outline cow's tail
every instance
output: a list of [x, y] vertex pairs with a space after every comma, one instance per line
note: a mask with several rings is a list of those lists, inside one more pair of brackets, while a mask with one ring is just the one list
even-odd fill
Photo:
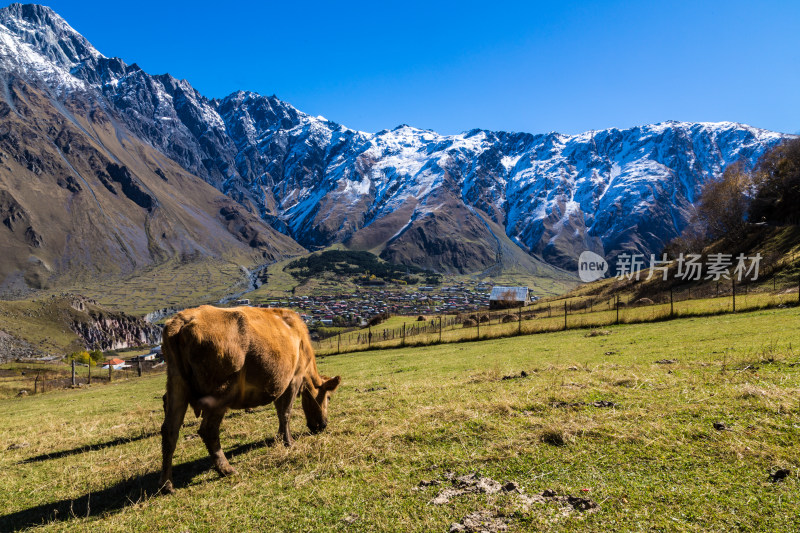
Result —
[[162, 334], [162, 353], [167, 364], [168, 372], [171, 371], [179, 376], [187, 383], [190, 381], [189, 370], [186, 366], [186, 362], [181, 356], [178, 341], [181, 330], [189, 321], [179, 314], [174, 317], [165, 324]]
[[163, 329], [162, 336], [162, 353], [167, 364], [168, 388], [170, 380], [177, 380], [180, 382], [179, 386], [184, 387], [189, 393], [189, 402], [193, 409], [196, 417], [201, 414], [201, 406], [196, 399], [197, 397], [192, 378], [192, 372], [185, 355], [180, 352], [180, 338], [182, 328], [192, 321], [192, 318], [187, 319], [179, 313], [166, 323]]

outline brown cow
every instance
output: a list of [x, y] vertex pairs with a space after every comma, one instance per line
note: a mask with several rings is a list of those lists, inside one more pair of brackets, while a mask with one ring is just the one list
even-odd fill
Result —
[[235, 473], [221, 449], [219, 437], [220, 424], [227, 409], [246, 409], [275, 402], [279, 423], [279, 433], [286, 446], [293, 444], [289, 424], [294, 399], [300, 394], [309, 429], [314, 433], [324, 430], [327, 424], [327, 407], [330, 394], [340, 383], [340, 376], [329, 379], [319, 375], [307, 328], [298, 315], [291, 310], [242, 307], [223, 309], [207, 306], [181, 311], [165, 325], [163, 333], [163, 352], [167, 365], [167, 387], [164, 399], [165, 420], [162, 426], [162, 462], [161, 487], [163, 492], [172, 492], [172, 461], [177, 439], [188, 405], [192, 406], [196, 416], [203, 415], [199, 431], [219, 474], [225, 476]]

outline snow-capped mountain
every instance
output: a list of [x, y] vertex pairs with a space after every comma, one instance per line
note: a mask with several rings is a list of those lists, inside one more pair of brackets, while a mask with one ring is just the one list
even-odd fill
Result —
[[101, 88], [133, 68], [102, 56], [51, 10], [37, 6], [13, 5], [0, 11], [0, 219], [0, 292], [16, 292], [105, 275], [126, 274], [173, 259], [183, 263], [210, 256], [247, 263], [265, 262], [303, 253], [302, 247], [160, 152], [121, 120], [121, 113], [102, 95]]
[[89, 123], [101, 109], [117, 130], [144, 142], [209, 183], [308, 249], [342, 242], [353, 248], [379, 251], [384, 258], [446, 271], [475, 272], [510, 263], [539, 268], [538, 259], [572, 270], [581, 251], [589, 249], [611, 258], [625, 250], [656, 254], [688, 224], [693, 202], [705, 181], [719, 175], [730, 163], [742, 159], [751, 164], [766, 150], [786, 136], [736, 123], [662, 123], [623, 130], [611, 129], [574, 135], [513, 133], [478, 130], [447, 136], [405, 125], [375, 133], [358, 132], [320, 117], [311, 117], [279, 99], [240, 90], [219, 101], [203, 97], [186, 81], [167, 75], [153, 76], [116, 58], [106, 58], [48, 7], [13, 5], [0, 11], [0, 69], [7, 98], [9, 86], [19, 79], [46, 90], [54, 101], [79, 110]]

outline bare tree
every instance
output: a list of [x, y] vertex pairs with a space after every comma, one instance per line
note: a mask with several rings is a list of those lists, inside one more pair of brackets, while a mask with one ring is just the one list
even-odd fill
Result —
[[697, 208], [698, 219], [704, 226], [709, 237], [713, 239], [727, 237], [734, 240], [741, 236], [745, 228], [753, 183], [751, 175], [740, 161], [729, 166], [720, 178], [709, 181], [704, 186], [700, 196]]

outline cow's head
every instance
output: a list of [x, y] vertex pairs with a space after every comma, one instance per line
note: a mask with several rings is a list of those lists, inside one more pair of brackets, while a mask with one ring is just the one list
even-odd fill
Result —
[[308, 429], [314, 434], [321, 432], [326, 428], [328, 421], [327, 411], [329, 399], [331, 394], [339, 385], [341, 381], [340, 376], [328, 379], [325, 377], [323, 382], [316, 390], [308, 385], [304, 387], [302, 395], [302, 406], [306, 417]]

